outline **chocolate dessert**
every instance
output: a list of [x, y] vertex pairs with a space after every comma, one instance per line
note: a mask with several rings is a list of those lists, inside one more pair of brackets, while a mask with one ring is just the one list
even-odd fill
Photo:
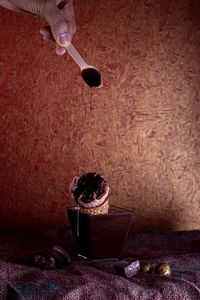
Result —
[[[97, 207], [101, 207], [105, 206], [107, 207], [103, 211], [108, 210], [108, 206], [107, 199], [109, 192], [109, 188], [107, 180], [101, 175], [97, 173], [86, 173], [79, 177], [75, 177], [70, 187], [70, 191], [73, 198], [81, 209], [83, 208], [87, 210], [88, 209], [96, 208]], [[86, 211], [87, 214], [90, 211]], [[98, 212], [95, 212], [95, 214], [98, 214]], [[99, 213], [103, 213], [104, 212], [99, 212]]]

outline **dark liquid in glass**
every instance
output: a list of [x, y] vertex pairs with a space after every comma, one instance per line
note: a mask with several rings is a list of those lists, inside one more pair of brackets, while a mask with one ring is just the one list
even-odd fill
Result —
[[81, 75], [84, 80], [90, 88], [95, 87], [99, 87], [101, 84], [101, 77], [100, 72], [95, 69], [91, 68], [87, 68], [87, 69], [82, 70]]

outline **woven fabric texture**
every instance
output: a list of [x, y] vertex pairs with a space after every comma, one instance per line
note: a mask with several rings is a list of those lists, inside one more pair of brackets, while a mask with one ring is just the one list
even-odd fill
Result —
[[[70, 232], [66, 229], [59, 229], [43, 232], [36, 232], [16, 234], [1, 234], [0, 239], [0, 300], [36, 300], [51, 299], [68, 300], [89, 299], [93, 300], [106, 299], [118, 299], [126, 300], [130, 299], [153, 300], [196, 300], [200, 299], [200, 231], [191, 231], [173, 232], [163, 231], [143, 232], [131, 234], [125, 242], [119, 259], [101, 260], [78, 260], [73, 257], [74, 247]], [[51, 271], [38, 269], [27, 264], [27, 259], [32, 253], [45, 249], [54, 244], [58, 244], [65, 248], [71, 254], [73, 259], [71, 264], [65, 268], [57, 269]], [[137, 259], [141, 261], [145, 260], [155, 265], [164, 261], [170, 263], [172, 270], [172, 275], [169, 277], [164, 277], [157, 275], [145, 275], [140, 273], [128, 279], [117, 275], [115, 271], [115, 265], [122, 262], [131, 262]]]

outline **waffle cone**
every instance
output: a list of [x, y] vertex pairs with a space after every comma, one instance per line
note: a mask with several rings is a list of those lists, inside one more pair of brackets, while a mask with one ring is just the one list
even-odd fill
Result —
[[90, 215], [94, 215], [107, 214], [108, 212], [109, 207], [108, 200], [106, 200], [103, 204], [93, 208], [88, 208], [80, 207], [80, 212], [86, 214]]

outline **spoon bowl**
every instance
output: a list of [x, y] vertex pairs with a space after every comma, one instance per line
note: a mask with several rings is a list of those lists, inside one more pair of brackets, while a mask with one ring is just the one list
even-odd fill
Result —
[[76, 49], [72, 44], [70, 44], [66, 47], [65, 48], [68, 53], [77, 64], [79, 67], [81, 71], [81, 75], [83, 79], [90, 87], [91, 89], [92, 87], [99, 88], [103, 86], [103, 84], [102, 77], [98, 69], [95, 67], [86, 63], [82, 57]]

